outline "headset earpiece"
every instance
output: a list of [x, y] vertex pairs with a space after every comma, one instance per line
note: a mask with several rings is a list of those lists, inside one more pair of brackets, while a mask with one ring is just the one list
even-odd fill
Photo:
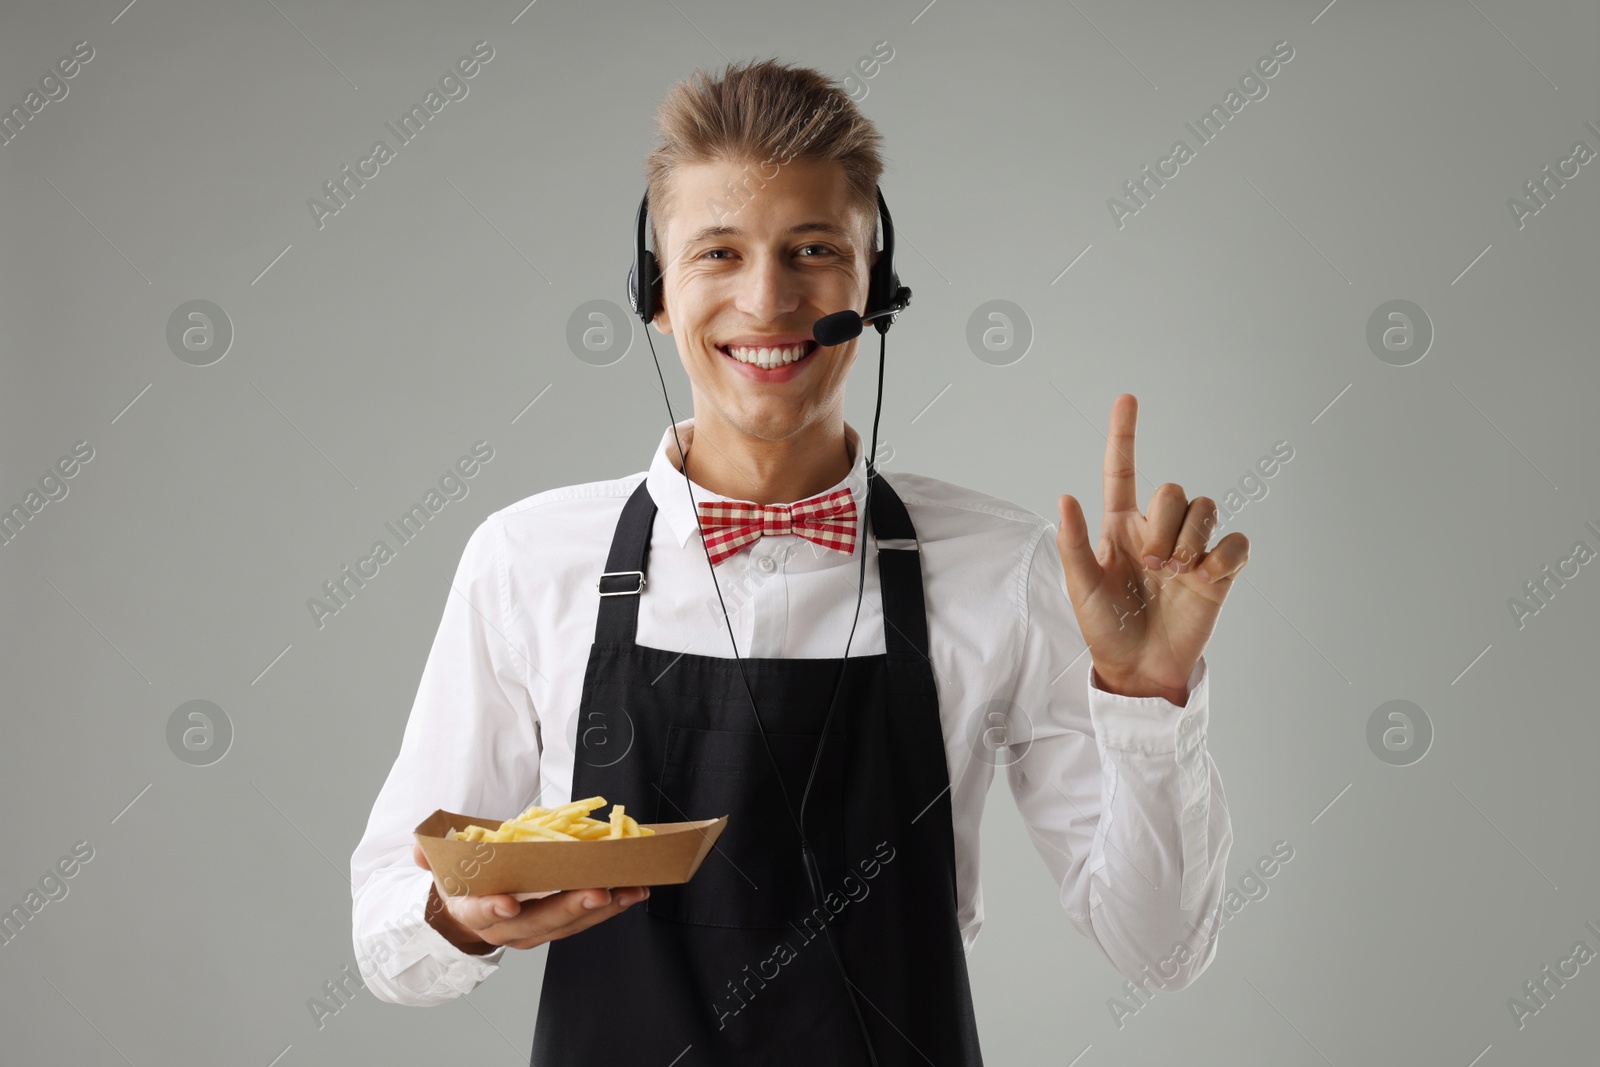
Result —
[[628, 295], [631, 308], [647, 325], [651, 323], [660, 304], [661, 274], [657, 257], [647, 248], [647, 207], [648, 193], [641, 197], [637, 214], [635, 251], [627, 282]]
[[[871, 268], [866, 312], [864, 317], [880, 311], [901, 311], [910, 303], [911, 290], [901, 285], [893, 263], [894, 247], [894, 232], [892, 220], [880, 187], [877, 188], [877, 204], [883, 232], [883, 247], [881, 256]], [[881, 335], [886, 333], [895, 316], [891, 314], [871, 320]]]

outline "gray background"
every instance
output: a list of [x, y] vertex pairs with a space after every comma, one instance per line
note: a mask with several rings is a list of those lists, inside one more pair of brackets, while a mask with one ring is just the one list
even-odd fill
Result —
[[[1296, 854], [1223, 931], [1219, 957], [1191, 990], [1160, 995], [1119, 1029], [1107, 1005], [1123, 981], [1070, 925], [998, 775], [984, 829], [985, 927], [970, 959], [984, 1048], [991, 1064], [1568, 1064], [1595, 1060], [1600, 961], [1589, 965], [1519, 1030], [1505, 1002], [1600, 923], [1593, 669], [1600, 578], [1589, 565], [1520, 629], [1506, 603], [1599, 526], [1593, 315], [1600, 163], [1591, 163], [1520, 229], [1505, 203], [1600, 124], [1596, 7], [1579, 3], [1113, 3], [645, 4], [207, 4], [7, 4], [0, 16], [0, 106], [12, 108], [82, 39], [96, 56], [0, 155], [0, 313], [4, 320], [0, 501], [9, 507], [81, 439], [96, 455], [0, 554], [5, 745], [0, 750], [0, 903], [11, 906], [80, 839], [96, 854], [0, 955], [5, 1062], [99, 1064], [526, 1063], [544, 952], [519, 953], [473, 995], [433, 1010], [402, 1009], [362, 994], [318, 1029], [306, 1001], [351, 963], [348, 860], [394, 754], [464, 540], [487, 513], [548, 487], [642, 471], [666, 420], [644, 339], [606, 368], [578, 360], [565, 342], [567, 316], [586, 300], [622, 301], [631, 227], [657, 99], [695, 66], [773, 54], [843, 76], [882, 39], [895, 49], [862, 102], [888, 138], [887, 194], [904, 243], [899, 270], [917, 298], [894, 332], [882, 426], [886, 470], [917, 470], [1012, 499], [1055, 521], [1056, 494], [1074, 492], [1097, 522], [1106, 414], [1120, 391], [1139, 396], [1140, 506], [1161, 481], [1220, 498], [1282, 439], [1295, 453], [1237, 518], [1252, 554], [1213, 639], [1210, 750], [1223, 772], [1236, 837], [1228, 884], [1282, 839]], [[497, 454], [456, 501], [320, 631], [304, 605], [480, 438]], [[481, 39], [496, 51], [469, 87], [321, 230], [305, 205]], [[1215, 140], [1119, 229], [1105, 203], [1138, 174], [1281, 39], [1296, 53]], [[1437, 335], [1420, 363], [1389, 366], [1366, 343], [1368, 317], [1393, 298], [1424, 308]], [[168, 317], [196, 298], [220, 305], [237, 333], [224, 359], [196, 368], [168, 348]], [[1436, 731], [1426, 759], [1397, 768], [1368, 748], [1367, 720], [1391, 699], [1414, 701]], [[1026, 356], [1001, 367], [977, 358], [965, 340], [968, 317], [991, 298], [1022, 307], [1035, 335]], [[168, 748], [168, 719], [196, 698], [220, 705], [235, 733], [224, 760], [196, 768]], [[869, 433], [876, 352], [864, 347], [846, 417]], [[680, 416], [689, 394], [670, 340], [659, 347]]]

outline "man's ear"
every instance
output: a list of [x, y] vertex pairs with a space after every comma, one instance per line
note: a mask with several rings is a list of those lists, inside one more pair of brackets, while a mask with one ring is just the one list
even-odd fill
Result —
[[656, 294], [656, 312], [650, 321], [650, 325], [663, 333], [672, 333], [672, 312], [667, 311], [667, 270], [662, 270], [659, 282], [659, 290]]
[[[655, 313], [651, 322], [660, 333], [669, 335], [673, 332], [666, 294], [667, 287], [665, 283], [666, 267], [659, 250], [662, 246], [657, 242], [656, 260], [658, 272], [658, 290]], [[653, 233], [653, 238], [659, 238], [661, 234]]]

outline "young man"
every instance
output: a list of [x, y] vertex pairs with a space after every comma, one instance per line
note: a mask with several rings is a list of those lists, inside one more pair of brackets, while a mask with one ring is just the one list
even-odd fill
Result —
[[[839, 309], [865, 309], [874, 250], [880, 136], [839, 87], [815, 71], [764, 61], [678, 84], [659, 110], [662, 143], [648, 162], [648, 203], [663, 274], [655, 329], [673, 336], [692, 385], [693, 416], [664, 432], [646, 473], [538, 493], [490, 515], [469, 539], [396, 761], [353, 858], [355, 943], [368, 989], [392, 1003], [435, 1004], [468, 992], [497, 969], [506, 948], [549, 947], [535, 1035], [535, 1064], [865, 1063], [863, 1028], [882, 1063], [981, 1064], [965, 959], [982, 922], [977, 832], [995, 765], [1003, 759], [1011, 790], [1071, 920], [1129, 980], [1168, 989], [1189, 985], [1212, 960], [1232, 833], [1219, 774], [1206, 749], [1207, 671], [1201, 654], [1249, 546], [1236, 532], [1206, 552], [1216, 504], [1163, 484], [1142, 516], [1134, 496], [1134, 398], [1114, 402], [1106, 454], [1104, 519], [1096, 553], [1076, 498], [1060, 496], [1060, 530], [1019, 506], [936, 479], [898, 471], [878, 476], [867, 508], [868, 456], [842, 405], [858, 342], [819, 347], [811, 326]], [[520, 903], [508, 896], [442, 899], [409, 830], [435, 807], [490, 816], [600, 794], [648, 823], [731, 815], [715, 849], [688, 884], [569, 892]], [[715, 528], [718, 500], [768, 506], [753, 527]], [[814, 895], [791, 813], [801, 806], [823, 904]], [[599, 595], [601, 573], [646, 571], [646, 583], [625, 580]], [[859, 625], [856, 620], [858, 551], [868, 553]], [[850, 667], [828, 718], [848, 638]]]

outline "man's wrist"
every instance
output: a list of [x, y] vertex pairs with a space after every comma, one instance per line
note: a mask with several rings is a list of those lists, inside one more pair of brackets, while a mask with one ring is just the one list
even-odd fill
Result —
[[1187, 690], [1172, 690], [1158, 686], [1139, 683], [1135, 680], [1125, 680], [1106, 677], [1096, 664], [1091, 666], [1091, 677], [1094, 685], [1106, 692], [1121, 696], [1140, 697], [1157, 696], [1176, 706], [1182, 707], [1186, 704], [1189, 695]]
[[438, 892], [436, 883], [430, 883], [428, 899], [425, 911], [426, 922], [461, 952], [473, 955], [485, 955], [495, 950], [497, 946], [483, 939], [455, 920], [448, 910]]

